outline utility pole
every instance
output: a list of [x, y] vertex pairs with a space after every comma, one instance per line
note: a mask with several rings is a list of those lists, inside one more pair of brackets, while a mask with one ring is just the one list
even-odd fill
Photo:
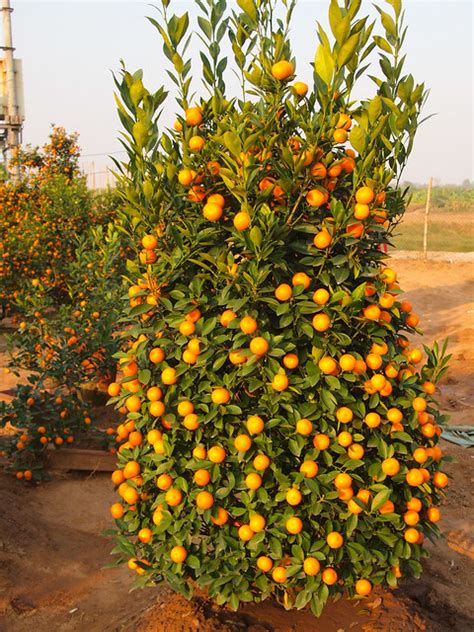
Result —
[[[6, 111], [2, 126], [5, 130], [6, 136], [4, 141], [3, 152], [5, 160], [8, 152], [19, 145], [21, 141], [22, 118], [19, 109], [17, 90], [17, 84], [15, 76], [15, 64], [13, 54], [14, 49], [12, 39], [11, 14], [13, 10], [10, 6], [10, 0], [2, 0], [2, 8], [1, 6], [3, 21], [4, 43], [2, 48], [4, 52], [4, 64], [6, 79], [5, 87], [6, 95]], [[17, 164], [13, 169], [13, 178], [19, 178], [20, 174], [20, 168]]]
[[428, 224], [428, 216], [430, 208], [432, 187], [432, 177], [430, 177], [428, 182], [428, 186], [426, 202], [424, 218], [423, 244], [423, 249], [424, 259], [427, 260], [427, 246]]

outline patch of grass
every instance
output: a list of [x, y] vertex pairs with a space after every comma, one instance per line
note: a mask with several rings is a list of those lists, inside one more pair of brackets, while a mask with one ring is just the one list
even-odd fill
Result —
[[[460, 218], [441, 218], [437, 216], [429, 219], [427, 241], [427, 247], [429, 251], [464, 252], [474, 251], [474, 214], [471, 210], [470, 216], [465, 217], [465, 221]], [[397, 249], [421, 251], [423, 247], [423, 219], [422, 215], [416, 218], [411, 218], [401, 223], [396, 232], [393, 242]]]

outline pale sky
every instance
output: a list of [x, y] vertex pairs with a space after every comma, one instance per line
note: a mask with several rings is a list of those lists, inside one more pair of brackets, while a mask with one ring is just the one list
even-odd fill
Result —
[[[69, 131], [79, 131], [85, 169], [94, 161], [96, 171], [103, 171], [110, 162], [106, 155], [122, 150], [117, 138], [120, 127], [115, 108], [111, 71], [118, 71], [120, 58], [124, 59], [129, 70], [143, 68], [145, 85], [155, 88], [162, 83], [171, 85], [164, 72], [164, 58], [159, 35], [144, 16], [157, 16], [157, 11], [147, 3], [139, 1], [41, 1], [12, 0], [13, 39], [17, 57], [23, 60], [24, 89], [26, 109], [23, 143], [41, 144], [45, 142], [51, 123], [62, 125]], [[438, 114], [422, 125], [415, 142], [415, 148], [404, 174], [404, 180], [423, 183], [431, 176], [439, 183], [460, 183], [466, 179], [473, 179], [473, 6], [472, 0], [459, 1], [405, 0], [406, 22], [409, 28], [405, 46], [407, 57], [406, 69], [432, 90], [424, 114]], [[315, 30], [316, 19], [327, 24], [327, 1], [300, 0], [295, 15], [292, 31], [293, 51], [297, 59], [297, 77], [311, 84], [311, 62], [317, 44]], [[171, 6], [179, 15], [187, 9], [196, 14], [192, 1], [172, 0]], [[174, 104], [171, 97], [163, 123], [171, 123]], [[194, 64], [195, 89], [203, 93], [199, 83], [200, 64]], [[198, 38], [190, 53], [197, 60]], [[363, 0], [362, 10], [371, 11], [371, 3]], [[372, 91], [371, 83], [368, 79], [362, 86]]]

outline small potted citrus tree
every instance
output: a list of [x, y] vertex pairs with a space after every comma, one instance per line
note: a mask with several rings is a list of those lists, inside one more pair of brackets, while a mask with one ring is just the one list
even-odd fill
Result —
[[[402, 43], [406, 32], [399, 0], [389, 0], [388, 12], [377, 6], [380, 21], [361, 16], [359, 0], [332, 1], [329, 6], [330, 33], [318, 25], [312, 86], [299, 81], [288, 30], [295, 3], [290, 0], [238, 0], [239, 9], [228, 12], [224, 0], [197, 0], [203, 81], [208, 97], [191, 97], [191, 63], [187, 56], [190, 29], [188, 15], [170, 15], [169, 0], [163, 0], [161, 19], [151, 21], [159, 31], [177, 93], [178, 113], [173, 128], [159, 127], [158, 119], [166, 94], [163, 87], [152, 93], [144, 87], [141, 70], [132, 74], [125, 69], [116, 81], [118, 106], [128, 160], [117, 164], [117, 178], [137, 257], [128, 261], [129, 287], [124, 313], [129, 350], [121, 354], [123, 379], [108, 388], [113, 402], [128, 414], [118, 433], [122, 443], [113, 479], [120, 497], [110, 510], [117, 524], [117, 548], [142, 584], [165, 582], [189, 598], [197, 585], [220, 604], [260, 601], [273, 594], [289, 608], [310, 606], [318, 616], [329, 597], [343, 592], [362, 599], [378, 584], [396, 586], [400, 576], [420, 575], [424, 538], [438, 535], [439, 503], [448, 482], [438, 441], [442, 419], [434, 401], [435, 385], [445, 370], [444, 350], [411, 347], [419, 320], [402, 292], [384, 251], [407, 205], [408, 192], [397, 184], [411, 150], [426, 92], [404, 69]], [[219, 50], [228, 35], [240, 84], [237, 95], [226, 93], [226, 59]], [[359, 77], [369, 73], [373, 81], [373, 95], [357, 100], [351, 95]]]

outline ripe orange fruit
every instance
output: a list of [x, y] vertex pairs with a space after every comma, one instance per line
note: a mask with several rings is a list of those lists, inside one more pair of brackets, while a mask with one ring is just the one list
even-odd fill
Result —
[[272, 65], [271, 72], [272, 76], [276, 79], [280, 81], [286, 80], [294, 74], [294, 67], [292, 63], [286, 60], [282, 60]]
[[410, 527], [405, 531], [404, 538], [408, 543], [414, 544], [418, 542], [419, 537], [420, 533], [417, 529]]
[[185, 320], [180, 324], [179, 329], [180, 333], [184, 336], [189, 336], [195, 333], [196, 328], [194, 323], [188, 320]]
[[258, 569], [265, 573], [269, 572], [273, 567], [273, 562], [270, 557], [265, 556], [261, 556], [257, 558], [257, 565]]
[[335, 549], [341, 548], [344, 542], [344, 539], [342, 535], [338, 532], [333, 531], [328, 534], [326, 538], [327, 543], [330, 548]]
[[211, 520], [214, 524], [218, 526], [222, 526], [228, 522], [229, 516], [227, 512], [224, 508], [218, 506], [217, 511], [217, 517], [211, 516]]
[[335, 360], [328, 356], [323, 356], [318, 362], [318, 366], [322, 373], [327, 375], [335, 372], [337, 368], [337, 364]]
[[417, 487], [424, 483], [424, 478], [423, 474], [420, 469], [413, 468], [407, 471], [406, 478], [406, 482], [411, 486]]
[[428, 454], [425, 448], [416, 448], [413, 453], [413, 457], [416, 462], [420, 464], [423, 464], [428, 458]]
[[448, 485], [449, 481], [448, 477], [447, 476], [444, 472], [435, 472], [433, 476], [433, 485], [438, 488], [440, 489], [444, 488]]
[[431, 522], [437, 522], [441, 519], [441, 514], [440, 510], [436, 507], [429, 507], [426, 513], [427, 519]]
[[313, 427], [313, 425], [310, 420], [306, 419], [301, 419], [297, 421], [296, 426], [296, 432], [304, 436], [311, 434]]
[[330, 326], [331, 322], [330, 318], [327, 314], [323, 313], [319, 313], [314, 316], [312, 322], [314, 329], [319, 332], [323, 332], [328, 330]]
[[117, 520], [122, 518], [124, 514], [124, 509], [121, 503], [114, 503], [110, 508], [110, 512], [113, 518]]
[[248, 213], [244, 211], [241, 211], [235, 215], [233, 222], [235, 228], [240, 231], [243, 231], [250, 227], [251, 223], [251, 219]]
[[199, 460], [203, 460], [206, 459], [207, 453], [206, 449], [202, 445], [198, 445], [193, 449], [192, 453], [193, 457]]
[[205, 469], [199, 469], [195, 471], [193, 478], [194, 482], [199, 486], [203, 486], [207, 485], [210, 481], [211, 480], [211, 476], [209, 471]]
[[138, 539], [143, 543], [148, 543], [151, 541], [152, 537], [152, 533], [150, 529], [148, 528], [142, 528], [138, 533]]
[[273, 581], [277, 583], [282, 583], [286, 582], [287, 578], [287, 573], [285, 568], [281, 566], [278, 566], [273, 569], [272, 576]]
[[355, 591], [358, 595], [362, 596], [366, 596], [370, 594], [372, 590], [372, 586], [371, 582], [366, 579], [360, 579], [356, 581], [355, 586]]
[[217, 405], [224, 405], [229, 402], [231, 397], [230, 393], [227, 389], [222, 387], [218, 387], [213, 390], [211, 396], [212, 402]]
[[342, 371], [350, 372], [354, 370], [356, 365], [356, 359], [350, 354], [343, 354], [339, 359], [339, 366], [341, 367]]
[[268, 468], [270, 464], [270, 460], [269, 457], [263, 454], [256, 455], [253, 461], [253, 467], [258, 471], [263, 471]]
[[218, 204], [209, 202], [204, 205], [202, 213], [205, 218], [209, 221], [214, 222], [218, 221], [221, 217], [223, 213], [223, 207]]
[[283, 364], [286, 368], [291, 369], [293, 369], [297, 367], [299, 363], [299, 359], [297, 355], [292, 353], [285, 355], [283, 358]]
[[213, 446], [208, 450], [207, 457], [211, 462], [216, 463], [222, 463], [226, 457], [226, 453], [224, 449], [220, 446]]
[[337, 438], [338, 444], [344, 447], [346, 447], [350, 446], [353, 440], [352, 435], [349, 431], [344, 431], [338, 434]]
[[266, 525], [266, 521], [264, 517], [259, 514], [254, 514], [250, 516], [249, 525], [253, 532], [257, 533], [263, 531]]
[[332, 238], [329, 232], [325, 228], [317, 233], [314, 237], [313, 242], [314, 246], [319, 249], [324, 249], [328, 247], [332, 242]]
[[183, 417], [185, 417], [190, 414], [194, 413], [194, 406], [191, 401], [185, 400], [179, 403], [177, 407], [178, 414]]
[[354, 207], [354, 211], [353, 214], [355, 218], [359, 220], [363, 220], [368, 218], [370, 214], [370, 209], [368, 205], [366, 204], [356, 203]]
[[165, 473], [160, 475], [157, 479], [156, 484], [158, 488], [164, 491], [165, 491], [171, 487], [173, 481], [172, 477], [168, 474]]
[[421, 500], [415, 497], [412, 497], [407, 503], [407, 509], [412, 511], [419, 512], [422, 510], [422, 504]]
[[361, 460], [363, 457], [365, 452], [364, 448], [361, 444], [355, 443], [354, 443], [348, 447], [348, 455], [350, 459]]
[[316, 304], [321, 305], [325, 305], [329, 299], [330, 298], [330, 294], [327, 290], [323, 288], [319, 288], [314, 292], [313, 296], [313, 300]]
[[256, 491], [262, 484], [262, 479], [260, 475], [256, 473], [250, 473], [246, 476], [245, 481], [245, 485], [246, 485], [248, 489]]
[[290, 488], [287, 492], [285, 497], [288, 504], [293, 505], [291, 506], [296, 506], [300, 504], [302, 500], [302, 495], [300, 491], [298, 489], [294, 488]]
[[316, 558], [312, 557], [306, 557], [303, 563], [303, 569], [306, 575], [310, 576], [314, 576], [318, 574], [320, 570], [320, 562]]
[[357, 202], [361, 204], [369, 204], [375, 199], [375, 195], [372, 189], [367, 186], [359, 188], [356, 192], [355, 197]]
[[419, 513], [413, 510], [408, 510], [408, 511], [404, 513], [403, 517], [406, 524], [410, 526], [415, 526], [419, 521], [420, 520]]
[[178, 182], [184, 186], [189, 186], [193, 180], [194, 179], [194, 175], [192, 171], [188, 169], [183, 169], [178, 172]]
[[334, 484], [336, 488], [340, 490], [349, 488], [352, 484], [352, 478], [349, 474], [345, 473], [339, 473], [334, 480]]
[[174, 507], [180, 504], [182, 500], [182, 493], [179, 489], [173, 488], [169, 488], [166, 493], [165, 497], [165, 501], [169, 506]]
[[165, 407], [162, 401], [155, 401], [151, 403], [149, 407], [149, 414], [155, 417], [159, 417], [163, 415], [165, 411]]
[[293, 516], [289, 518], [288, 518], [285, 524], [285, 526], [288, 532], [293, 535], [297, 534], [301, 532], [303, 528], [303, 524], [300, 518], [296, 517], [297, 516]]
[[427, 407], [427, 403], [425, 399], [421, 397], [417, 397], [413, 399], [412, 404], [413, 409], [417, 412], [423, 412], [425, 411]]
[[339, 408], [336, 411], [336, 416], [337, 420], [341, 423], [348, 423], [352, 421], [353, 417], [353, 413], [351, 409], [347, 407], [344, 406]]
[[372, 304], [363, 309], [363, 314], [366, 319], [370, 320], [375, 321], [379, 320], [381, 315], [381, 311], [378, 305]]
[[305, 478], [312, 478], [316, 476], [318, 472], [319, 468], [317, 463], [313, 460], [306, 460], [301, 464], [300, 468], [300, 472], [304, 473], [305, 474]]
[[275, 296], [279, 301], [283, 302], [288, 300], [292, 297], [292, 293], [293, 291], [290, 285], [286, 284], [280, 284], [275, 290]]
[[365, 361], [368, 367], [373, 370], [378, 370], [382, 365], [383, 361], [381, 356], [377, 353], [370, 353], [366, 356]]
[[381, 418], [379, 414], [374, 412], [370, 412], [365, 416], [364, 421], [369, 428], [375, 428], [379, 426], [381, 422]]
[[121, 385], [115, 382], [113, 382], [109, 384], [107, 391], [110, 397], [114, 397], [119, 395], [121, 390]]
[[246, 334], [250, 334], [254, 333], [257, 329], [257, 321], [253, 318], [249, 316], [246, 316], [240, 320], [239, 326], [242, 332]]
[[286, 390], [288, 388], [289, 382], [288, 377], [284, 374], [276, 374], [273, 379], [270, 385], [274, 388], [273, 389], [279, 392]]
[[328, 193], [319, 189], [314, 188], [309, 191], [306, 196], [306, 199], [309, 205], [313, 207], [319, 207], [328, 201]]
[[309, 89], [307, 84], [303, 82], [295, 82], [295, 84], [293, 84], [293, 87], [296, 92], [298, 96], [304, 96], [307, 94], [308, 90]]
[[245, 452], [249, 450], [252, 444], [252, 440], [248, 435], [244, 434], [239, 434], [234, 440], [234, 445], [236, 449], [240, 452]]
[[336, 572], [333, 568], [328, 567], [323, 570], [322, 575], [322, 581], [327, 585], [333, 585], [337, 582], [338, 578], [338, 576]]
[[125, 404], [126, 407], [129, 412], [138, 412], [141, 408], [141, 401], [139, 397], [135, 395], [132, 395], [126, 399]]
[[141, 471], [141, 468], [139, 463], [135, 461], [129, 461], [125, 466], [123, 470], [123, 474], [125, 478], [125, 479], [129, 479], [134, 478], [134, 477], [139, 475]]
[[316, 435], [315, 435], [313, 439], [313, 446], [319, 450], [325, 450], [329, 447], [330, 443], [330, 438], [326, 435], [321, 433]]
[[236, 317], [237, 319], [237, 314], [232, 310], [225, 310], [222, 314], [220, 318], [220, 324], [225, 327], [227, 327]]
[[177, 380], [176, 374], [176, 370], [173, 368], [169, 367], [165, 369], [164, 369], [161, 374], [161, 379], [164, 385], [171, 385], [176, 384]]
[[198, 152], [202, 150], [205, 144], [205, 139], [197, 135], [191, 137], [188, 143], [189, 149], [193, 152]]
[[387, 458], [382, 461], [382, 470], [386, 475], [390, 476], [394, 476], [399, 473], [400, 469], [400, 464], [397, 459], [392, 457], [393, 458]]
[[195, 126], [200, 125], [203, 119], [202, 112], [200, 108], [196, 107], [191, 107], [186, 110], [185, 114], [185, 118], [187, 125], [191, 126]]
[[214, 498], [210, 492], [206, 491], [202, 491], [197, 494], [196, 499], [196, 504], [199, 509], [205, 510], [209, 509], [213, 506], [214, 502]]
[[150, 351], [149, 355], [149, 359], [153, 364], [157, 364], [161, 363], [164, 359], [165, 358], [165, 354], [163, 350], [161, 348], [155, 347]]
[[173, 562], [178, 564], [183, 562], [185, 561], [187, 557], [187, 553], [184, 547], [182, 546], [177, 546], [173, 547], [170, 553], [170, 557]]
[[257, 336], [251, 340], [250, 345], [250, 349], [252, 353], [258, 356], [263, 356], [269, 349], [269, 344], [262, 336]]
[[292, 279], [292, 283], [296, 288], [296, 286], [301, 285], [306, 289], [308, 288], [311, 282], [311, 279], [306, 273], [302, 272], [298, 272], [293, 275]]
[[261, 417], [255, 415], [248, 417], [246, 424], [247, 430], [252, 434], [258, 434], [262, 432], [264, 428], [264, 423]]

